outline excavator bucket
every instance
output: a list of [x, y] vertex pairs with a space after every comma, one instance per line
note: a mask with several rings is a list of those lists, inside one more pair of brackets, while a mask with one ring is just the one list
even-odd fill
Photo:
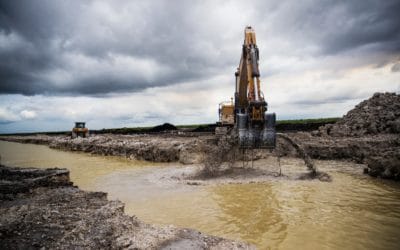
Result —
[[275, 130], [276, 117], [275, 113], [270, 114], [264, 113], [264, 126], [255, 126], [257, 125], [252, 126], [248, 121], [248, 114], [237, 114], [238, 124], [238, 128], [237, 126], [238, 131], [239, 147], [242, 148], [262, 148], [271, 149], [275, 148], [276, 144], [276, 128]]
[[264, 117], [265, 121], [265, 123], [264, 128], [262, 132], [261, 143], [261, 147], [264, 148], [268, 148], [272, 149], [275, 148], [276, 144], [276, 131], [275, 127], [276, 123], [276, 114], [274, 113], [270, 113], [272, 114], [265, 113]]

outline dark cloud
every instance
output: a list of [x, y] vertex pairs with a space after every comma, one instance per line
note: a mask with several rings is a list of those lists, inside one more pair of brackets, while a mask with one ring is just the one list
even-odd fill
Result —
[[322, 37], [322, 41], [324, 52], [331, 53], [335, 53], [352, 49], [366, 47], [371, 50], [380, 50], [388, 52], [399, 52], [400, 48], [400, 17], [399, 13], [400, 5], [400, 1], [395, 0], [393, 1], [350, 1], [332, 7], [334, 11], [330, 12], [330, 23], [325, 23], [323, 30], [327, 31]]
[[284, 48], [285, 54], [279, 54], [277, 47], [281, 46], [280, 42], [268, 44], [267, 50], [276, 53], [276, 57], [283, 57], [295, 53], [302, 56], [336, 55], [353, 50], [361, 50], [365, 53], [377, 51], [384, 54], [400, 53], [400, 16], [397, 12], [400, 8], [400, 1], [300, 1], [275, 2], [277, 1], [261, 1], [246, 5], [240, 2], [228, 2], [200, 1], [196, 2], [180, 1], [32, 1], [0, 1], [0, 93], [18, 93], [26, 95], [43, 94], [68, 95], [72, 94], [95, 95], [117, 92], [127, 92], [138, 91], [151, 87], [168, 85], [207, 78], [220, 74], [232, 74], [239, 58], [243, 26], [250, 23], [255, 25], [260, 38], [267, 41], [279, 38], [289, 44]]

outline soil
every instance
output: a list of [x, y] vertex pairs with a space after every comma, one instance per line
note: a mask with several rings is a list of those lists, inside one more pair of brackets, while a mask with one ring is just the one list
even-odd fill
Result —
[[[101, 248], [112, 249], [254, 249], [254, 247], [247, 244], [207, 235], [195, 230], [178, 228], [173, 226], [159, 227], [141, 222], [138, 218], [124, 214], [124, 205], [120, 201], [107, 201], [107, 194], [102, 192], [86, 192], [72, 185], [69, 179], [69, 172], [65, 169], [49, 169], [45, 170], [33, 169], [22, 169], [0, 166], [0, 246], [4, 249], [40, 249], [44, 248], [71, 249], [89, 249]], [[22, 188], [13, 189], [17, 186]]]

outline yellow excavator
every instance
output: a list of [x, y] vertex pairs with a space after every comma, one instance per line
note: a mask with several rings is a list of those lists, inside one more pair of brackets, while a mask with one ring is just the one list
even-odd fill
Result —
[[234, 101], [219, 104], [219, 120], [216, 134], [232, 127], [237, 136], [239, 147], [251, 149], [256, 148], [266, 148], [271, 149], [275, 148], [276, 142], [276, 131], [275, 129], [276, 117], [275, 113], [267, 114], [267, 103], [260, 88], [259, 57], [259, 50], [256, 43], [256, 37], [254, 29], [248, 25], [244, 31], [244, 43], [242, 49], [242, 53], [239, 65], [235, 74], [235, 88]]

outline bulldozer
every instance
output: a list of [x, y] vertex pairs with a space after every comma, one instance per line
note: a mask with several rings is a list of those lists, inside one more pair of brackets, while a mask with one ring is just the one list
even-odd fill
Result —
[[268, 105], [264, 98], [264, 94], [260, 89], [259, 52], [256, 41], [255, 30], [250, 26], [246, 26], [244, 32], [244, 41], [239, 66], [235, 73], [235, 84], [234, 101], [220, 103], [219, 108], [219, 122], [217, 122], [216, 134], [234, 133], [238, 140], [239, 147], [245, 149], [252, 149], [261, 148], [274, 149], [276, 145], [276, 131], [275, 127], [276, 121], [276, 113], [267, 113]]
[[75, 125], [73, 129], [72, 130], [71, 138], [74, 138], [72, 139], [79, 137], [85, 138], [89, 137], [89, 129], [85, 127], [85, 122], [75, 122]]

